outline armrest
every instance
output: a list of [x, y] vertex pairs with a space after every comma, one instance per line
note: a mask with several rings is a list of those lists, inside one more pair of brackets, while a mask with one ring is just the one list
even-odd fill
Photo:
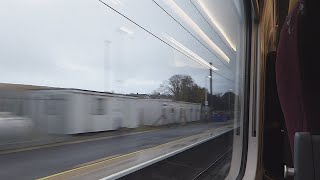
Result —
[[310, 133], [306, 132], [296, 132], [295, 134], [294, 145], [294, 179], [297, 180], [307, 180], [305, 179], [311, 180], [320, 179], [320, 135], [311, 135]]

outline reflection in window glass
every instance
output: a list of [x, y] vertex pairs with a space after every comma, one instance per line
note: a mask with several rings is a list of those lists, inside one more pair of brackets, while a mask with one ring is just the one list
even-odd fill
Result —
[[[25, 157], [24, 150], [13, 155], [4, 152], [8, 159], [0, 162], [6, 167], [0, 174], [0, 179], [24, 177], [31, 179], [53, 175], [61, 178], [58, 173], [85, 164], [121, 154], [126, 154], [145, 149], [144, 157], [130, 163], [121, 163], [116, 157], [120, 170], [148, 162], [174, 151], [181, 151], [181, 148], [191, 147], [209, 133], [213, 134], [224, 133], [218, 138], [224, 138], [225, 145], [215, 145], [224, 155], [225, 171], [218, 172], [220, 179], [227, 175], [231, 163], [232, 129], [238, 125], [243, 106], [242, 102], [243, 96], [245, 37], [243, 5], [241, 1], [227, 0], [221, 1], [199, 0], [141, 0], [137, 1], [125, 0], [68, 0], [12, 0], [3, 2], [0, 8], [0, 72], [0, 150], [12, 150], [34, 146], [47, 152], [38, 154], [34, 149]], [[183, 179], [192, 178], [200, 168], [190, 165], [189, 169], [175, 175]], [[206, 151], [204, 164], [198, 165], [204, 168], [216, 160], [207, 157], [220, 157], [221, 154], [213, 156]], [[19, 164], [27, 163], [30, 158], [36, 163], [24, 169], [19, 168]], [[46, 97], [56, 95], [63, 95], [63, 103]], [[152, 176], [146, 172], [156, 173], [165, 172], [165, 170], [153, 170], [153, 164], [150, 171], [142, 172], [144, 176]], [[115, 172], [107, 171], [100, 172], [99, 177], [105, 177]], [[68, 146], [56, 142], [71, 142]], [[96, 169], [111, 169], [107, 165]], [[162, 177], [171, 178], [169, 174], [163, 173]], [[188, 138], [198, 137], [193, 141], [187, 142]], [[42, 144], [49, 144], [48, 148], [42, 149]], [[178, 165], [172, 165], [172, 169], [179, 169]], [[159, 147], [168, 148], [159, 151]]]

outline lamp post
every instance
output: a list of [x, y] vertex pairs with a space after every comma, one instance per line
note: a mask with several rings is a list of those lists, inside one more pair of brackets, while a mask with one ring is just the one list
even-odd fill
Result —
[[207, 78], [211, 79], [211, 76], [205, 76], [205, 89], [204, 87], [205, 91], [205, 99], [204, 103], [205, 107], [205, 119], [207, 120], [208, 102], [207, 93], [208, 95], [207, 90]]
[[[211, 67], [209, 71], [210, 83], [210, 87], [211, 101], [210, 116], [210, 120], [213, 113], [213, 97], [212, 82], [212, 69]], [[208, 63], [212, 66], [212, 62]]]
[[229, 89], [230, 93], [229, 94], [229, 114], [231, 110], [231, 93], [233, 89]]
[[110, 55], [111, 57], [110, 51], [111, 45], [111, 41], [107, 40], [105, 40], [104, 43], [104, 77], [103, 82], [104, 80], [104, 86], [103, 88], [104, 92], [110, 91], [111, 93], [112, 89], [112, 83], [111, 64], [111, 60]]

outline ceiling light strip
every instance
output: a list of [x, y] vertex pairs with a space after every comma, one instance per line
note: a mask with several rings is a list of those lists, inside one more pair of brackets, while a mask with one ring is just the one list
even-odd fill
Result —
[[172, 42], [175, 47], [183, 51], [189, 55], [189, 58], [191, 55], [191, 59], [195, 61], [205, 67], [210, 68], [217, 71], [218, 69], [212, 65], [210, 65], [207, 61], [203, 59], [198, 55], [183, 45], [179, 42], [177, 41], [173, 38], [165, 34], [162, 35], [171, 42]]
[[206, 14], [212, 23], [221, 34], [223, 37], [227, 42], [230, 47], [235, 51], [236, 51], [236, 46], [231, 41], [224, 31], [220, 24], [215, 20], [213, 16], [208, 9], [204, 4], [204, 3], [199, 0], [197, 0], [197, 1], [199, 5]]
[[226, 61], [229, 63], [230, 62], [230, 58], [213, 42], [211, 40], [202, 30], [184, 11], [172, 0], [162, 0], [165, 4], [171, 8], [178, 16], [194, 30], [209, 46], [221, 57]]

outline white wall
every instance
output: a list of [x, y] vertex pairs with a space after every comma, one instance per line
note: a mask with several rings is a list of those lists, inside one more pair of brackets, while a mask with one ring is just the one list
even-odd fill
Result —
[[[117, 95], [108, 95], [101, 93], [89, 92], [77, 90], [42, 90], [32, 92], [30, 96], [30, 115], [35, 121], [37, 126], [40, 131], [57, 134], [71, 134], [91, 132], [114, 130], [121, 128], [135, 128], [144, 125], [148, 125], [155, 126], [173, 123], [183, 123], [200, 120], [200, 104], [181, 102], [176, 102], [171, 100], [157, 99], [140, 99], [132, 97]], [[53, 107], [54, 113], [51, 112]], [[192, 107], [192, 114], [190, 110]]]
[[[196, 109], [200, 109], [200, 105], [195, 104], [191, 103], [181, 102], [175, 102], [170, 100], [154, 99], [141, 99], [140, 101], [139, 99], [138, 111], [140, 112], [139, 117], [142, 118], [142, 125], [160, 125], [172, 123], [185, 123], [187, 122], [200, 120], [200, 113], [196, 114]], [[191, 116], [190, 109], [192, 107], [193, 111]]]
[[68, 112], [69, 108], [68, 104], [70, 97], [66, 92], [41, 91], [40, 91], [35, 91], [29, 94], [29, 109], [31, 118], [34, 120], [37, 130], [46, 133], [54, 133], [63, 134], [67, 133], [67, 129]]

